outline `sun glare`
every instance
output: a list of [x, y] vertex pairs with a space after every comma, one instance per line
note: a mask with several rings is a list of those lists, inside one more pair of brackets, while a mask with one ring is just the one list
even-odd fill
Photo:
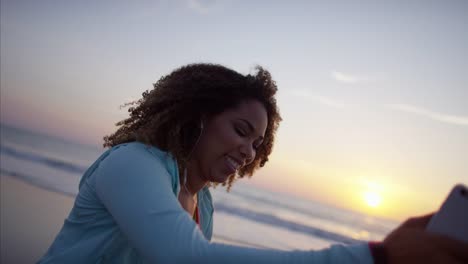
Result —
[[367, 205], [371, 207], [377, 207], [381, 202], [381, 196], [377, 193], [372, 191], [368, 191], [364, 193], [364, 199]]

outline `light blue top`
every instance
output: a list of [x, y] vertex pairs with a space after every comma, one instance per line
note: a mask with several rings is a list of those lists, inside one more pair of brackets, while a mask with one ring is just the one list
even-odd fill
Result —
[[210, 242], [213, 223], [213, 209], [211, 195], [206, 187], [198, 193], [201, 229], [197, 226], [190, 216], [181, 206], [177, 198], [180, 188], [177, 162], [168, 154], [154, 147], [135, 142], [116, 146], [105, 152], [85, 173], [80, 183], [80, 189], [72, 209], [57, 237], [39, 263], [216, 263], [342, 263], [373, 263], [369, 248], [365, 243], [348, 246], [338, 245], [319, 251], [285, 251], [266, 249], [257, 249]]

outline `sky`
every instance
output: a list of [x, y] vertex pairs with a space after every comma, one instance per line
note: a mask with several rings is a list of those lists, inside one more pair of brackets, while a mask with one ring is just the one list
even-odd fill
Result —
[[468, 1], [257, 1], [223, 0], [99, 1], [1, 0], [1, 81], [0, 122], [91, 145], [101, 145], [103, 136], [115, 131], [114, 124], [128, 115], [119, 105], [137, 99], [162, 76], [183, 65], [196, 62], [219, 63], [244, 74], [250, 73], [259, 64], [270, 71], [279, 88], [277, 99], [283, 118], [270, 162], [249, 181], [254, 185], [374, 215], [400, 219], [436, 210], [454, 184], [468, 182], [468, 78]]

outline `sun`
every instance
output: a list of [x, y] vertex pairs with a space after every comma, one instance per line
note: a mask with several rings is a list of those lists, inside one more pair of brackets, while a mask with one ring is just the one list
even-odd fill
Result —
[[368, 206], [375, 208], [376, 207], [380, 205], [381, 201], [382, 200], [380, 195], [377, 193], [373, 191], [368, 191], [364, 193], [364, 200]]

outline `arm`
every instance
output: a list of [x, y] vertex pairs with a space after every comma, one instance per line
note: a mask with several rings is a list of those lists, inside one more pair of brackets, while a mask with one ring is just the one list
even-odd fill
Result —
[[212, 243], [206, 240], [199, 229], [182, 208], [172, 191], [171, 178], [163, 163], [151, 154], [131, 147], [122, 147], [112, 152], [100, 165], [96, 172], [96, 191], [99, 197], [130, 242], [147, 261], [161, 263], [270, 263], [373, 263], [366, 244], [350, 247], [338, 245], [326, 250], [318, 251], [287, 251], [257, 249]]
[[427, 264], [434, 263], [468, 263], [468, 243], [461, 241], [442, 235], [426, 232], [426, 227], [432, 216], [432, 214], [421, 217], [411, 218], [405, 222], [386, 237], [382, 244], [385, 249], [387, 258], [386, 263], [390, 264], [395, 263], [403, 264], [410, 263], [422, 263]]

